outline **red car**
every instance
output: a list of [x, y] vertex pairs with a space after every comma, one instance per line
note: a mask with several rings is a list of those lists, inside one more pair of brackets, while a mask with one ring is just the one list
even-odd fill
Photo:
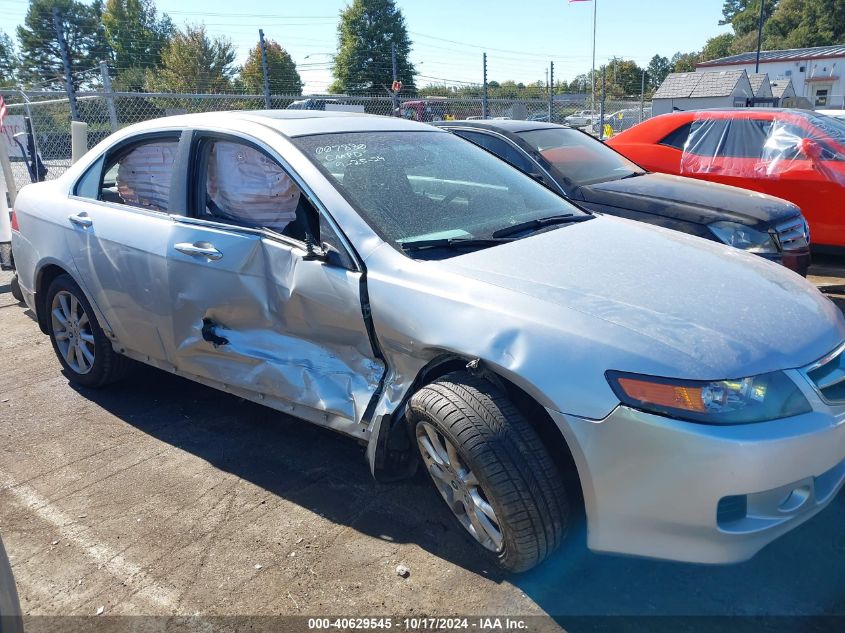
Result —
[[809, 225], [814, 249], [845, 253], [845, 122], [808, 111], [765, 108], [748, 108], [679, 112], [658, 116], [643, 122], [607, 141], [610, 146], [649, 170], [698, 178], [758, 191], [791, 201], [800, 207]]

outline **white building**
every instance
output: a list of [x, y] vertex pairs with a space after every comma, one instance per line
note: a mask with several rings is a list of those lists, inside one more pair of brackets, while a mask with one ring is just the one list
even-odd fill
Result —
[[[845, 108], [845, 45], [836, 45], [810, 48], [766, 51], [761, 51], [759, 72], [768, 74], [770, 81], [791, 80], [792, 88], [797, 96], [807, 98], [816, 108]], [[695, 70], [702, 72], [711, 72], [717, 70], [743, 70], [749, 73], [754, 73], [756, 52], [749, 52], [699, 63]]]
[[749, 77], [745, 70], [724, 70], [726, 71], [674, 73], [669, 74], [653, 96], [652, 107], [652, 114], [656, 116], [678, 110], [694, 110], [712, 108], [745, 107], [750, 99], [755, 96]]

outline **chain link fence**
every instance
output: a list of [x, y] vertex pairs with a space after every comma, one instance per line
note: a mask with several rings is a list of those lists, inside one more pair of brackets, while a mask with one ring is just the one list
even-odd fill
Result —
[[[3, 129], [10, 151], [17, 188], [36, 179], [55, 179], [71, 165], [71, 107], [64, 91], [26, 92], [0, 89], [9, 110]], [[87, 124], [89, 148], [116, 130], [141, 121], [180, 114], [237, 110], [260, 110], [267, 106], [263, 95], [216, 94], [128, 93], [98, 91], [76, 93], [79, 119]], [[600, 112], [590, 112], [589, 98], [583, 94], [555, 95], [554, 99], [486, 99], [486, 118], [531, 120], [567, 124], [604, 137], [617, 133], [651, 116], [651, 104], [635, 99], [604, 102], [604, 127], [600, 123]], [[390, 95], [362, 96], [322, 95], [305, 97], [294, 95], [275, 95], [270, 97], [270, 107], [274, 109], [345, 110], [387, 116], [395, 115], [426, 122], [445, 119], [482, 119], [485, 111], [485, 100], [481, 98], [400, 97], [398, 112]], [[39, 155], [44, 168], [33, 170], [24, 156]]]

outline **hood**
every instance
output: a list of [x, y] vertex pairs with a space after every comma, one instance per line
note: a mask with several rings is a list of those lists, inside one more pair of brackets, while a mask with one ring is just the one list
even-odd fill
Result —
[[708, 224], [718, 221], [733, 221], [753, 227], [768, 226], [794, 216], [800, 212], [797, 206], [784, 200], [763, 194], [725, 185], [684, 177], [653, 173], [649, 173], [636, 177], [610, 181], [580, 187], [574, 197], [581, 197], [588, 203], [627, 209], [673, 218], [699, 224]]
[[670, 230], [609, 216], [600, 216], [586, 222], [564, 226], [517, 241], [437, 262], [453, 273], [533, 298], [531, 310], [553, 322], [561, 307], [590, 317], [590, 340], [602, 340], [618, 349], [648, 349], [637, 367], [616, 367], [616, 369], [649, 373], [649, 364], [678, 371], [677, 377], [704, 379], [732, 378], [804, 366], [826, 354], [845, 339], [845, 320], [835, 305], [806, 280], [783, 267], [723, 245]]

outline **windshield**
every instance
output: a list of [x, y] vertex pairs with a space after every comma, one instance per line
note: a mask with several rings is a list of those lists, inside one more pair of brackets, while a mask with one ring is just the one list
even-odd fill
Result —
[[641, 168], [605, 145], [601, 142], [579, 131], [562, 127], [536, 130], [518, 133], [518, 135], [543, 156], [565, 178], [577, 186], [618, 179], [628, 176], [646, 173]]
[[809, 113], [801, 113], [816, 127], [827, 134], [829, 138], [841, 144], [845, 144], [845, 122], [839, 118], [835, 117]]
[[413, 242], [436, 239], [489, 239], [496, 231], [536, 219], [570, 214], [575, 217], [587, 215], [531, 178], [484, 150], [451, 134], [442, 132], [395, 132], [330, 133], [292, 139], [308, 157], [323, 169], [338, 188], [380, 236], [397, 247]]

